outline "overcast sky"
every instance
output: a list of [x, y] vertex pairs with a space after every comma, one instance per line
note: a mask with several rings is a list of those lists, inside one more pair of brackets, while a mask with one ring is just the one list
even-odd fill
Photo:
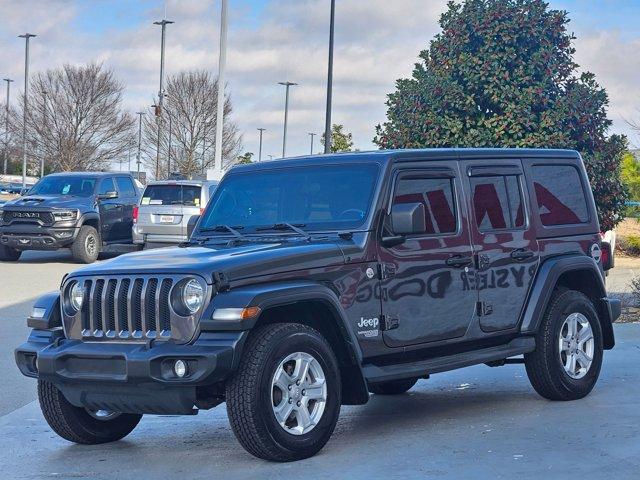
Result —
[[[167, 27], [166, 73], [170, 74], [187, 69], [207, 69], [217, 74], [220, 0], [76, 0], [0, 0], [0, 78], [15, 78], [15, 91], [23, 89], [24, 41], [16, 36], [27, 31], [38, 35], [32, 42], [31, 70], [38, 71], [68, 63], [75, 64], [98, 61], [113, 69], [126, 86], [125, 106], [132, 111], [150, 106], [158, 91], [160, 28], [151, 24], [165, 15], [176, 23]], [[301, 155], [309, 152], [309, 132], [321, 133], [324, 125], [329, 0], [230, 0], [230, 20], [227, 81], [234, 107], [232, 118], [238, 123], [243, 134], [245, 151], [258, 152], [258, 127], [266, 128], [263, 156], [281, 154], [284, 89], [276, 82], [287, 80], [299, 83], [291, 92], [288, 155]], [[384, 121], [386, 94], [393, 90], [396, 78], [409, 76], [419, 53], [439, 29], [437, 22], [446, 4], [446, 0], [337, 0], [333, 120], [353, 132], [356, 148], [372, 149], [375, 125]], [[633, 145], [640, 145], [640, 138], [627, 127], [625, 119], [640, 120], [640, 30], [636, 27], [640, 14], [640, 2], [636, 0], [550, 0], [551, 7], [569, 10], [570, 28], [576, 35], [577, 60], [583, 69], [593, 71], [611, 97], [609, 116], [615, 122], [612, 131], [628, 134]], [[3, 85], [0, 98], [5, 98]]]

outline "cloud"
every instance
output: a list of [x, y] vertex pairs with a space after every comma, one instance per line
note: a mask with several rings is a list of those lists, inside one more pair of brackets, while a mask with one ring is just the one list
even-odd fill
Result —
[[[309, 146], [308, 132], [322, 133], [325, 115], [329, 2], [325, 0], [265, 0], [260, 8], [245, 0], [230, 2], [230, 20], [227, 83], [234, 105], [233, 117], [244, 134], [245, 150], [258, 151], [258, 127], [267, 128], [263, 153], [277, 156], [281, 149], [284, 91], [277, 83], [286, 79], [300, 83], [291, 92], [288, 152], [293, 155], [307, 153]], [[68, 1], [26, 1], [0, 0], [3, 21], [0, 27], [0, 73], [14, 77], [19, 90], [22, 85], [24, 47], [17, 34], [30, 30], [39, 35], [32, 43], [32, 72], [64, 64], [103, 61], [127, 85], [126, 106], [133, 111], [150, 105], [158, 91], [160, 28], [151, 23], [163, 16], [163, 2], [149, 0], [139, 3], [134, 12], [131, 2], [102, 2], [102, 9], [78, 8], [79, 3]], [[439, 30], [437, 20], [446, 6], [446, 0], [338, 0], [337, 5], [333, 120], [353, 132], [355, 144], [360, 149], [373, 148], [374, 125], [385, 120], [385, 95], [393, 90], [397, 79], [409, 76], [420, 52]], [[571, 23], [577, 30], [577, 58], [582, 67], [595, 73], [599, 82], [608, 90], [611, 101], [610, 113], [616, 131], [631, 133], [623, 118], [639, 118], [640, 88], [638, 84], [640, 37], [627, 38], [614, 31], [602, 30], [581, 32], [577, 23]], [[167, 16], [176, 23], [167, 27], [166, 69], [168, 74], [187, 69], [206, 69], [217, 72], [219, 32], [219, 0], [167, 0]], [[100, 16], [106, 6], [117, 11], [107, 19]]]

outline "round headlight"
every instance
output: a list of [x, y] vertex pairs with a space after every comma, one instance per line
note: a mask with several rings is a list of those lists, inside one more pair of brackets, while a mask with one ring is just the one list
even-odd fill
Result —
[[69, 297], [70, 304], [76, 311], [80, 311], [82, 307], [84, 296], [84, 291], [80, 283], [76, 282], [71, 289]]
[[203, 304], [204, 300], [204, 291], [202, 287], [198, 281], [194, 279], [191, 279], [184, 285], [182, 293], [182, 300], [184, 305], [190, 313], [194, 313], [198, 311]]

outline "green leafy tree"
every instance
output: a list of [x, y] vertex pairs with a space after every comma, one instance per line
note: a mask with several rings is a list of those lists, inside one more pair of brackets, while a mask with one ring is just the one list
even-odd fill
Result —
[[632, 153], [628, 152], [623, 155], [622, 163], [621, 178], [629, 193], [629, 199], [635, 201], [640, 201], [640, 163]]
[[[344, 125], [340, 124], [332, 124], [331, 143], [331, 153], [335, 153], [352, 151], [354, 145], [352, 135], [352, 133], [344, 131]], [[325, 136], [323, 132], [321, 139], [321, 143], [324, 147], [325, 143]]]
[[248, 164], [253, 163], [252, 158], [255, 155], [251, 152], [246, 152], [245, 154], [239, 155], [234, 163], [235, 164]]
[[598, 85], [592, 73], [577, 73], [577, 65], [574, 61], [573, 35], [567, 32], [568, 12], [550, 9], [544, 0], [466, 0], [462, 2], [449, 2], [447, 10], [440, 18], [441, 32], [432, 40], [428, 49], [421, 52], [411, 78], [398, 80], [395, 91], [387, 97], [387, 122], [377, 126], [374, 142], [382, 148], [475, 147], [519, 147], [576, 149], [582, 154], [593, 188], [602, 228], [610, 229], [621, 219], [626, 194], [620, 178], [620, 163], [627, 144], [625, 136], [607, 134], [611, 123], [606, 114], [608, 99], [605, 90]]

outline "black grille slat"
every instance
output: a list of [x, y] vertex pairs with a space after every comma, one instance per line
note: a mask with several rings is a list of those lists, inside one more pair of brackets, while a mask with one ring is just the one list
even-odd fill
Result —
[[134, 282], [132, 296], [130, 300], [132, 304], [133, 324], [133, 330], [138, 332], [142, 332], [142, 295], [144, 280], [142, 279], [136, 279]]
[[90, 316], [90, 309], [89, 305], [90, 299], [90, 294], [92, 287], [92, 281], [88, 280], [84, 282], [84, 293], [81, 314], [82, 328], [86, 331], [91, 331]]
[[107, 284], [106, 291], [106, 311], [102, 313], [105, 320], [106, 331], [116, 332], [116, 320], [115, 299], [115, 295], [117, 284], [117, 280], [113, 279], [110, 279]]
[[156, 331], [156, 294], [158, 281], [156, 278], [152, 278], [148, 280], [145, 296], [145, 312], [146, 328], [144, 333], [148, 336], [154, 336]]
[[124, 279], [120, 282], [117, 294], [118, 320], [118, 330], [121, 332], [129, 332], [128, 319], [128, 292], [130, 284], [130, 279]]
[[97, 279], [95, 282], [95, 286], [91, 300], [93, 308], [92, 329], [95, 331], [102, 330], [102, 322], [103, 318], [102, 305], [102, 296], [104, 285], [104, 279]]
[[160, 330], [166, 332], [170, 331], [171, 327], [170, 322], [170, 309], [169, 304], [170, 300], [169, 296], [171, 288], [173, 283], [171, 279], [164, 279], [161, 285], [159, 299], [159, 316]]

